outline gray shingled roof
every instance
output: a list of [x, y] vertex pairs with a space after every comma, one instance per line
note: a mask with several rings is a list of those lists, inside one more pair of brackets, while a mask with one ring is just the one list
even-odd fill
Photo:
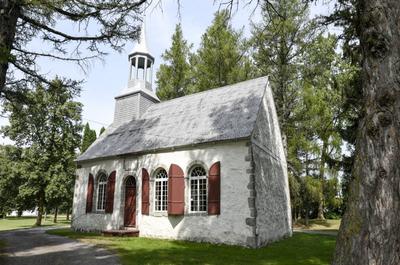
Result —
[[259, 107], [268, 81], [266, 77], [255, 79], [182, 97], [152, 105], [139, 119], [130, 121], [116, 128], [110, 126], [103, 135], [91, 145], [87, 151], [78, 157], [77, 161], [81, 161], [126, 154], [143, 153], [160, 149], [197, 144], [201, 143], [245, 138], [250, 136], [254, 127]]

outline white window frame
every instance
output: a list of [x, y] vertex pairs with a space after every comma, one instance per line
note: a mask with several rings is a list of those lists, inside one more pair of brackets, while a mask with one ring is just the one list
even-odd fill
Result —
[[[163, 213], [167, 212], [168, 204], [168, 175], [167, 171], [163, 168], [158, 168], [154, 176], [154, 194], [153, 198], [154, 202], [154, 212], [159, 213]], [[161, 198], [159, 201], [157, 198], [157, 185], [159, 185], [160, 189]], [[161, 176], [161, 172], [165, 173], [162, 178]], [[158, 206], [162, 207], [160, 209], [162, 210], [157, 209], [157, 205]], [[164, 208], [165, 205], [165, 210]]]
[[[105, 211], [106, 201], [106, 197], [107, 181], [107, 177], [105, 174], [101, 174], [99, 177], [97, 187], [97, 195], [96, 206], [96, 210], [101, 212]], [[100, 194], [100, 189], [102, 189], [102, 194]], [[100, 205], [101, 207], [98, 206]]]
[[[207, 173], [205, 169], [202, 165], [195, 165], [190, 169], [189, 174], [189, 213], [207, 213], [208, 209], [208, 178]], [[205, 185], [206, 194], [205, 205], [205, 210], [199, 210], [200, 208], [200, 204], [201, 200], [199, 199], [200, 197], [200, 180], [205, 180], [206, 184]], [[197, 188], [197, 204], [194, 211], [193, 209], [192, 211], [192, 202], [193, 200], [192, 195], [192, 181], [197, 182], [196, 184]], [[202, 168], [205, 174], [200, 176], [199, 175], [195, 176], [193, 176], [193, 171], [197, 168]]]

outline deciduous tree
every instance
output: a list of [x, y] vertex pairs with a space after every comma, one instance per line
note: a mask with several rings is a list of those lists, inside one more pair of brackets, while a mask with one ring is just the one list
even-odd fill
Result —
[[[67, 170], [64, 161], [70, 161], [79, 145], [80, 141], [81, 123], [81, 115], [82, 107], [81, 103], [75, 102], [74, 98], [79, 94], [79, 90], [70, 88], [63, 86], [61, 80], [56, 80], [46, 87], [39, 85], [33, 90], [27, 92], [26, 97], [27, 101], [23, 104], [16, 104], [12, 101], [7, 101], [4, 106], [4, 110], [10, 115], [9, 120], [10, 124], [2, 128], [3, 134], [13, 140], [19, 146], [27, 146], [24, 159], [28, 173], [26, 181], [23, 186], [20, 186], [20, 192], [32, 195], [35, 199], [35, 203], [38, 209], [38, 213], [36, 224], [41, 225], [42, 217], [46, 203], [46, 193], [49, 183], [53, 183], [56, 177], [66, 176], [72, 170]], [[59, 181], [68, 182], [68, 179], [64, 178]]]

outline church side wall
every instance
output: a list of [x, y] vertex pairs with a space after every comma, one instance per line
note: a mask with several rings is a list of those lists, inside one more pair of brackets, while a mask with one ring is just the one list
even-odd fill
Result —
[[[78, 180], [75, 187], [74, 204], [74, 219], [71, 226], [77, 230], [93, 230], [114, 229], [123, 228], [124, 186], [124, 180], [126, 176], [131, 175], [135, 176], [137, 185], [137, 214], [136, 223], [142, 237], [150, 237], [199, 241], [240, 245], [253, 246], [249, 240], [254, 238], [254, 228], [247, 220], [251, 214], [249, 206], [249, 176], [248, 172], [251, 162], [247, 159], [249, 150], [248, 141], [202, 145], [189, 149], [158, 153], [124, 159], [103, 161], [83, 164], [81, 168], [77, 170]], [[189, 169], [195, 164], [203, 165], [207, 172], [211, 165], [217, 161], [221, 161], [221, 214], [217, 216], [209, 216], [205, 214], [189, 214], [189, 180], [187, 176]], [[154, 181], [153, 174], [157, 168], [162, 167], [168, 171], [169, 167], [173, 163], [179, 165], [185, 173], [185, 216], [169, 216], [154, 212]], [[117, 171], [113, 214], [93, 213], [85, 214], [87, 182], [89, 173], [94, 174], [96, 184], [96, 175], [99, 170], [104, 170], [109, 174], [113, 169]], [[150, 215], [141, 215], [141, 168], [146, 168], [150, 174]]]
[[270, 89], [267, 88], [261, 104], [252, 138], [251, 151], [253, 163], [254, 185], [256, 218], [254, 220], [256, 224], [257, 244], [259, 247], [287, 236], [291, 236], [292, 232], [291, 227], [291, 218], [290, 199], [287, 170], [287, 166], [282, 143], [278, 120], [275, 109], [273, 98]]

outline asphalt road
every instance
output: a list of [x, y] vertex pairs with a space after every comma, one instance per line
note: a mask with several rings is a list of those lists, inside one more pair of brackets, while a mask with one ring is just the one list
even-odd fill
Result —
[[0, 251], [3, 257], [0, 257], [0, 264], [9, 265], [64, 265], [68, 264], [93, 265], [120, 265], [117, 256], [104, 249], [63, 237], [51, 235], [45, 233], [46, 229], [42, 228], [35, 228], [33, 229], [28, 229], [9, 231], [0, 233], [0, 240], [6, 240], [6, 247]]

